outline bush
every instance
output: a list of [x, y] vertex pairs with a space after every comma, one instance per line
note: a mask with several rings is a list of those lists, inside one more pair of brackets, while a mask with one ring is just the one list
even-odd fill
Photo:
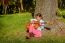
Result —
[[65, 10], [61, 9], [58, 9], [57, 12], [57, 16], [65, 18]]

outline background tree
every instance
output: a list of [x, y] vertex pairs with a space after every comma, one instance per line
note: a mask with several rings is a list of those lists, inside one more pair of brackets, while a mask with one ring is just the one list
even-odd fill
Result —
[[21, 8], [21, 12], [23, 9], [23, 7], [22, 0], [20, 0]]
[[8, 3], [9, 0], [0, 0], [2, 1], [3, 9], [3, 13], [6, 14]]
[[65, 0], [58, 0], [58, 7], [61, 9], [65, 9]]

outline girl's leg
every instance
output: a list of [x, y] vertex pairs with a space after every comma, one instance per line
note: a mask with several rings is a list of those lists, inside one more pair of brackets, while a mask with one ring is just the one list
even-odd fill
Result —
[[29, 30], [27, 30], [26, 33], [26, 39], [30, 39]]
[[31, 33], [29, 33], [30, 37], [34, 37], [34, 35], [31, 31]]
[[34, 37], [35, 36], [37, 38], [41, 38], [42, 34], [41, 35], [41, 31], [37, 30], [36, 29]]

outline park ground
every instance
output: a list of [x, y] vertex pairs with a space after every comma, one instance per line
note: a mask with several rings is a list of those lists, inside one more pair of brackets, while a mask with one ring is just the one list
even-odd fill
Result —
[[[26, 27], [25, 27], [27, 22], [30, 21], [28, 20], [32, 18], [30, 13], [26, 12], [24, 13], [20, 13], [9, 15], [0, 15], [0, 43], [65, 43], [65, 37], [64, 36], [60, 36], [52, 35], [52, 33], [48, 34], [49, 31], [46, 30], [47, 33], [43, 32], [43, 34], [42, 38], [38, 39], [37, 38], [27, 39], [29, 40], [25, 39], [26, 32], [24, 31], [26, 31]], [[65, 20], [61, 18], [62, 22], [63, 21]]]

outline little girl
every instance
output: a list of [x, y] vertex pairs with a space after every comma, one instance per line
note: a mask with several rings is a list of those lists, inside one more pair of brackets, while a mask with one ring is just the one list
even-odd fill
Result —
[[44, 24], [45, 26], [43, 19], [42, 21], [42, 17], [40, 13], [39, 13], [37, 14], [36, 14], [34, 19], [31, 19], [29, 24], [27, 26], [27, 30], [28, 32], [27, 33], [28, 37], [31, 37], [31, 35], [34, 37], [41, 37], [42, 35], [41, 30], [44, 29]]

